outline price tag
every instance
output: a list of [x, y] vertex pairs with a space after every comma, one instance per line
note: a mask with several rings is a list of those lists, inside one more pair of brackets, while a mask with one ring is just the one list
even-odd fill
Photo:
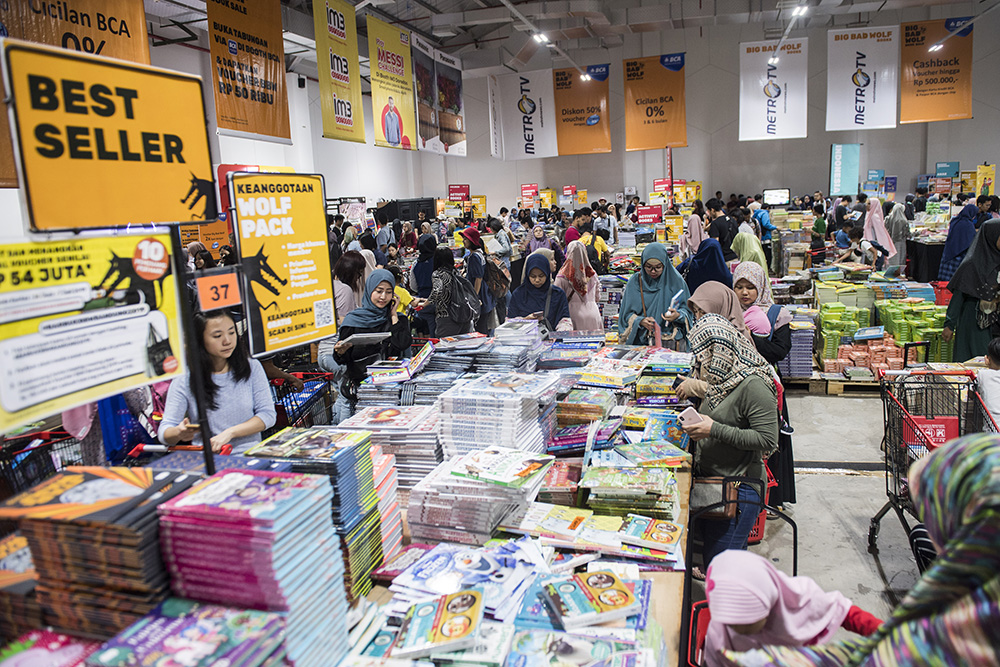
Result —
[[218, 274], [211, 274], [196, 278], [196, 286], [200, 308], [204, 312], [226, 307], [239, 305], [241, 301], [236, 272]]

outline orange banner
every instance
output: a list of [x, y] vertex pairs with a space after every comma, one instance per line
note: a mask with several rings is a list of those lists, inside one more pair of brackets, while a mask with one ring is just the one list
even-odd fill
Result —
[[[0, 25], [6, 29], [6, 36], [149, 65], [149, 48], [143, 0], [64, 0], [59, 3], [0, 2]], [[17, 187], [18, 183], [7, 115], [4, 111], [0, 116], [0, 187]]]
[[623, 61], [625, 85], [624, 90], [626, 112], [625, 117], [626, 151], [662, 149], [666, 147], [687, 147], [685, 93], [684, 52]]
[[553, 70], [553, 81], [558, 151], [559, 155], [573, 155], [611, 152], [611, 144], [609, 110], [609, 64], [587, 66], [586, 81], [574, 68]]
[[215, 91], [216, 116], [219, 129], [231, 133], [243, 133], [290, 139], [290, 130], [285, 75], [281, 8], [279, 0], [207, 0], [207, 11], [212, 69], [212, 84]]
[[[972, 118], [972, 106], [973, 26], [959, 29], [971, 17], [960, 17], [951, 19], [917, 22], [902, 25], [900, 123], [930, 122]], [[929, 52], [929, 48], [948, 36], [952, 32], [957, 32], [937, 49]]]

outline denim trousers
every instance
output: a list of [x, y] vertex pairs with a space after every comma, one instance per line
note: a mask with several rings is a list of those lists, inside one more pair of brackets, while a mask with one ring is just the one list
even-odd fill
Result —
[[747, 502], [755, 503], [760, 501], [760, 496], [756, 488], [747, 484], [740, 484], [738, 488], [737, 505], [737, 512], [734, 518], [726, 520], [703, 519], [698, 521], [702, 527], [704, 564], [706, 569], [716, 555], [728, 549], [743, 550], [747, 548], [749, 535], [761, 510], [760, 505], [743, 504]]

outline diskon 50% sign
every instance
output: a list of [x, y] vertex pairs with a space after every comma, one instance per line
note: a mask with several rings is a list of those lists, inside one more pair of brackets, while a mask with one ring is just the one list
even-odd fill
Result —
[[38, 230], [101, 228], [158, 222], [214, 220], [217, 216], [214, 184], [200, 78], [7, 39], [3, 45], [3, 62], [8, 89], [13, 93], [12, 127], [17, 140], [20, 170], [31, 226]]

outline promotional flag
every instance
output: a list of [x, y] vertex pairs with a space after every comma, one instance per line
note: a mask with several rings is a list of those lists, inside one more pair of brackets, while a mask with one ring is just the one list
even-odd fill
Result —
[[438, 145], [434, 148], [439, 152], [454, 156], [466, 156], [467, 150], [462, 70], [460, 58], [435, 49], [435, 60], [437, 115], [439, 134]]
[[412, 44], [412, 64], [415, 87], [416, 110], [418, 123], [419, 149], [434, 152], [439, 152], [435, 147], [440, 143], [439, 139], [440, 135], [436, 105], [437, 98], [434, 48], [417, 34], [411, 34]]
[[826, 131], [857, 130], [895, 127], [899, 64], [898, 26], [833, 30], [828, 32], [827, 100]]
[[780, 53], [776, 53], [777, 44], [773, 41], [740, 43], [740, 120], [739, 141], [803, 138], [807, 136], [807, 116], [808, 38], [798, 38], [782, 44]]
[[611, 134], [609, 112], [609, 64], [586, 66], [590, 79], [585, 82], [575, 68], [553, 70], [553, 79], [558, 155], [573, 155], [611, 152]]
[[410, 32], [381, 21], [369, 15], [367, 19], [369, 53], [371, 68], [371, 83], [375, 138], [375, 145], [406, 150], [416, 150], [417, 130], [414, 97], [410, 39]]
[[528, 72], [489, 76], [492, 155], [505, 160], [517, 160], [558, 156], [558, 151], [552, 71], [547, 69]]
[[831, 197], [856, 194], [860, 178], [860, 144], [832, 144], [831, 151], [830, 181], [829, 192]]
[[687, 146], [685, 90], [685, 53], [676, 53], [623, 61], [624, 79], [626, 151], [649, 150]]
[[221, 133], [237, 136], [253, 135], [282, 139], [291, 144], [284, 61], [281, 6], [279, 0], [243, 0], [237, 3], [226, 0], [206, 0], [211, 60], [212, 84], [214, 88], [217, 124]]
[[[957, 18], [902, 24], [900, 124], [972, 118], [973, 25], [958, 30], [970, 17]], [[928, 49], [957, 29], [956, 34], [943, 43], [940, 49], [932, 52]]]
[[345, 0], [315, 0], [313, 7], [323, 132], [323, 137], [365, 143], [365, 123], [362, 108], [362, 93], [359, 69], [357, 28], [354, 7]]

